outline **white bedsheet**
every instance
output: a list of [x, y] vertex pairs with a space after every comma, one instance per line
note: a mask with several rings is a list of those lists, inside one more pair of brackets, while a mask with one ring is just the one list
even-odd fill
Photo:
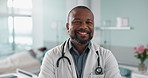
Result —
[[5, 59], [1, 60], [0, 61], [0, 74], [12, 73], [16, 71], [17, 68], [19, 68], [27, 71], [32, 73], [39, 72], [39, 70], [41, 63], [30, 55], [28, 52], [19, 52], [21, 53], [17, 53]]

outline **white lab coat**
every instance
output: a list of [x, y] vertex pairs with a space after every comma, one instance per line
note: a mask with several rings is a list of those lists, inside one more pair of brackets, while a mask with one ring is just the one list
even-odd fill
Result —
[[[86, 61], [82, 74], [82, 78], [121, 78], [121, 75], [120, 75], [117, 62], [115, 58], [111, 52], [111, 51], [108, 50], [96, 45], [92, 43], [92, 46], [88, 55]], [[64, 58], [59, 61], [59, 67], [56, 66], [57, 61], [62, 55], [62, 46], [63, 46], [62, 44], [48, 51], [45, 56], [42, 64], [40, 73], [39, 74], [39, 78], [77, 78], [75, 66], [73, 58], [68, 49], [67, 42], [66, 43], [64, 49], [65, 56], [66, 56], [70, 59], [71, 65], [69, 64], [67, 59]], [[99, 52], [100, 64], [100, 65], [103, 69], [103, 75], [96, 75], [94, 71], [95, 71], [95, 69], [98, 65], [98, 64], [97, 60], [98, 56], [96, 52], [97, 51]]]

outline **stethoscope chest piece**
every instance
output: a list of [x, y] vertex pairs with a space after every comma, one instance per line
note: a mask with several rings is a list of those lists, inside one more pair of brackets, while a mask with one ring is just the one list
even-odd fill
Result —
[[102, 74], [103, 69], [99, 66], [95, 69], [95, 74], [97, 75]]

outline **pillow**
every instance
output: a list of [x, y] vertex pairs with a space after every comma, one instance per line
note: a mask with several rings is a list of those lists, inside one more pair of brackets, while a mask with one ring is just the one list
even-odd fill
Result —
[[121, 67], [119, 67], [120, 72], [121, 76], [130, 76], [131, 74], [131, 70]]

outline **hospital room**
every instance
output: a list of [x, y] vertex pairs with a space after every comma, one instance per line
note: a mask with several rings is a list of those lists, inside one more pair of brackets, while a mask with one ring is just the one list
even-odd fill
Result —
[[[47, 62], [52, 64], [53, 59], [56, 60], [57, 67], [54, 67], [54, 65], [50, 64], [47, 67], [47, 69], [53, 67], [56, 71], [62, 69], [64, 69], [59, 66], [66, 65], [62, 67], [72, 64], [71, 58], [67, 57], [65, 52], [64, 54], [62, 50], [56, 53], [62, 53], [60, 57], [54, 58], [54, 54], [49, 52], [56, 51], [52, 49], [59, 45], [65, 45], [65, 42], [68, 42], [68, 47], [73, 47], [74, 43], [69, 43], [70, 39], [74, 39], [70, 36], [74, 27], [66, 27], [71, 25], [71, 24], [67, 24], [67, 20], [72, 18], [66, 19], [78, 11], [74, 12], [70, 10], [77, 6], [87, 6], [85, 7], [76, 9], [88, 9], [89, 8], [94, 17], [94, 32], [93, 37], [91, 41], [86, 50], [91, 46], [91, 42], [95, 43], [97, 45], [104, 48], [112, 54], [116, 61], [109, 61], [109, 63], [114, 65], [113, 69], [117, 68], [120, 75], [124, 78], [148, 78], [148, 17], [148, 0], [0, 0], [0, 78], [38, 78], [39, 75], [41, 75], [39, 78], [83, 78], [121, 78], [119, 77], [110, 77], [114, 74], [110, 75], [105, 73], [108, 65], [104, 66], [103, 63], [102, 58], [105, 58], [107, 56], [99, 56], [97, 52], [98, 51], [94, 52], [97, 57], [93, 60], [92, 56], [92, 61], [96, 61], [95, 65], [98, 65], [98, 67], [101, 67], [101, 75], [104, 74], [104, 76], [92, 76], [95, 75], [100, 75], [92, 72], [97, 72], [97, 68], [93, 67], [91, 71], [85, 72], [91, 74], [82, 76], [82, 74], [78, 75], [79, 69], [75, 69], [76, 73], [75, 73], [77, 77], [73, 76], [64, 76], [63, 73], [52, 72], [55, 76], [42, 76], [44, 74], [45, 75], [46, 66], [42, 66], [42, 62], [43, 63]], [[79, 36], [76, 32], [86, 37], [84, 29], [83, 31], [78, 31], [74, 32], [78, 40]], [[64, 59], [68, 65], [63, 64]], [[116, 72], [114, 70], [110, 70], [110, 72]], [[51, 70], [50, 73], [46, 72], [49, 75], [51, 75]], [[117, 62], [117, 66], [113, 64]], [[68, 74], [72, 72], [64, 72]], [[61, 75], [61, 77], [59, 77], [55, 75]], [[82, 68], [88, 65], [85, 64]], [[88, 57], [86, 61], [90, 60]], [[60, 48], [64, 50], [64, 47]], [[51, 59], [49, 61], [49, 55]], [[69, 11], [71, 13], [69, 16]], [[80, 64], [77, 65], [80, 67]], [[68, 68], [64, 68], [65, 70]], [[89, 51], [88, 56], [89, 56]]]

